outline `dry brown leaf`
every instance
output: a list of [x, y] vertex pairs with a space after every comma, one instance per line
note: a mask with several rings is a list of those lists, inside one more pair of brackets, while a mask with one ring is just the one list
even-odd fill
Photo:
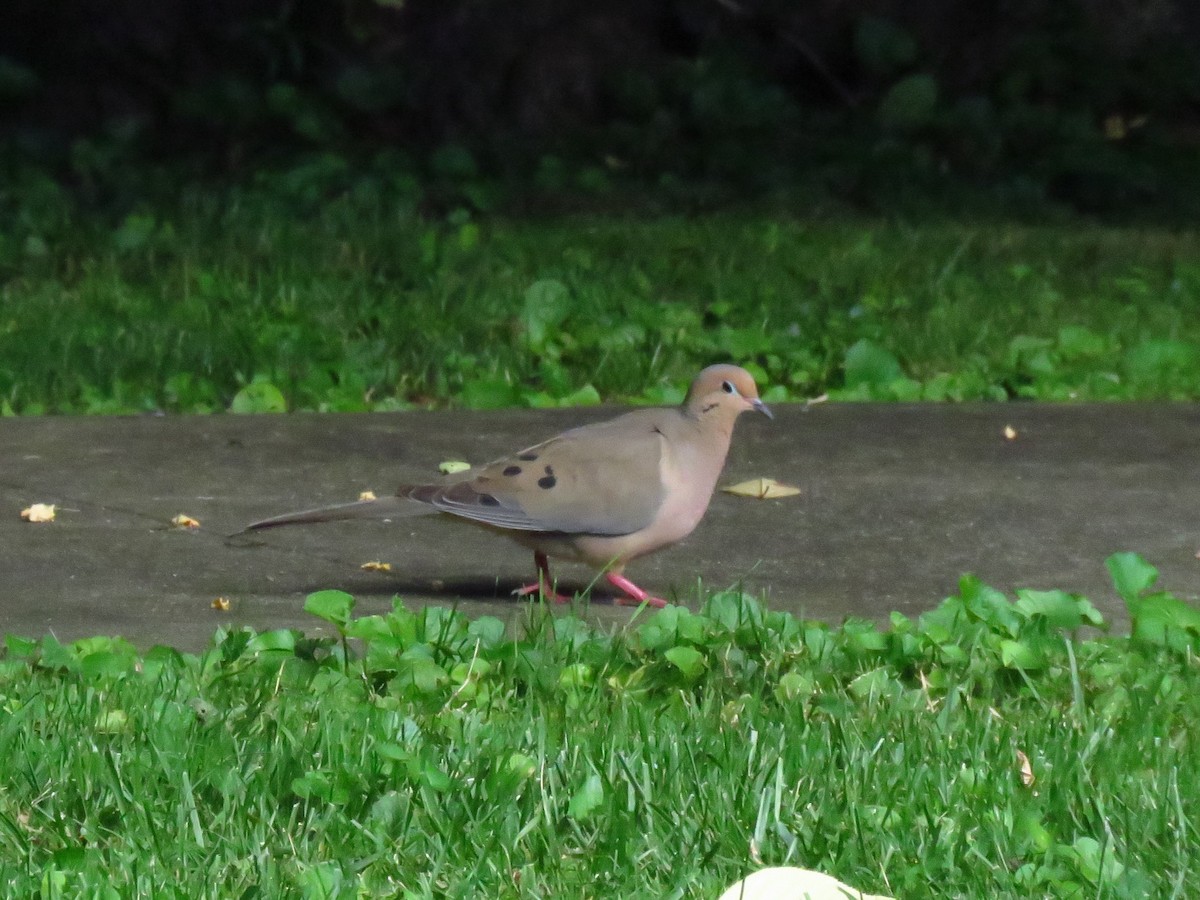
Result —
[[360, 568], [365, 571], [380, 572], [388, 572], [392, 571], [392, 567], [390, 563], [378, 561], [369, 561], [361, 565]]
[[1006, 425], [1003, 430], [1003, 434], [1006, 439], [1010, 441], [1014, 440], [1018, 437], [1018, 433], [1016, 429], [1010, 425]]
[[360, 501], [373, 501], [377, 499], [377, 498], [373, 491], [367, 490], [360, 493], [358, 499]]
[[802, 492], [799, 488], [781, 483], [772, 478], [760, 477], [721, 488], [724, 492], [736, 495], [762, 499], [775, 499], [799, 495]]
[[227, 598], [222, 596], [214, 599], [211, 604], [212, 609], [221, 612], [229, 612], [232, 606], [231, 601]]
[[1019, 764], [1022, 783], [1027, 787], [1032, 787], [1036, 780], [1032, 768], [1029, 758], [1024, 752], [1019, 749], [1016, 752]]
[[21, 511], [21, 518], [26, 521], [33, 523], [41, 523], [54, 521], [56, 514], [56, 506], [52, 504], [35, 503]]
[[171, 524], [178, 528], [195, 529], [200, 526], [200, 522], [192, 517], [181, 513], [172, 518]]

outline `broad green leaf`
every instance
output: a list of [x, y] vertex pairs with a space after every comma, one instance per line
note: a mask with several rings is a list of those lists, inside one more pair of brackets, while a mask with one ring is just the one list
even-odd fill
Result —
[[[705, 604], [703, 610], [704, 615], [731, 631], [735, 631], [744, 626], [761, 627], [763, 620], [763, 610], [758, 598], [751, 594], [734, 590], [725, 590], [711, 595]], [[682, 608], [684, 615], [688, 611]]]
[[129, 716], [123, 709], [111, 709], [103, 712], [98, 716], [94, 727], [98, 733], [114, 734], [126, 731], [129, 726]]
[[453, 785], [452, 779], [430, 759], [423, 759], [421, 765], [419, 776], [420, 780], [431, 789], [438, 792], [448, 791]]
[[884, 696], [894, 696], [900, 692], [901, 686], [887, 667], [880, 667], [864, 673], [855, 678], [849, 683], [848, 688], [851, 694], [860, 699], [869, 699]]
[[346, 592], [338, 590], [323, 590], [308, 595], [305, 601], [304, 610], [335, 625], [340, 631], [344, 631], [349, 622], [355, 603], [354, 597]]
[[564, 687], [573, 689], [590, 685], [594, 679], [594, 669], [583, 662], [564, 666], [559, 675], [559, 684]]
[[86, 678], [112, 677], [130, 672], [133, 668], [136, 660], [131, 656], [117, 653], [107, 650], [102, 650], [82, 656], [79, 661], [79, 669], [80, 675]]
[[1072, 846], [1081, 873], [1086, 879], [1094, 884], [1109, 884], [1120, 878], [1126, 868], [1116, 857], [1116, 849], [1111, 843], [1103, 845], [1093, 838], [1084, 836], [1077, 839]]
[[1016, 818], [1014, 832], [1022, 842], [1027, 843], [1039, 853], [1045, 853], [1053, 843], [1053, 835], [1044, 824], [1040, 815], [1034, 809], [1026, 809]]
[[262, 413], [280, 413], [288, 411], [286, 401], [281, 391], [274, 385], [265, 381], [254, 381], [237, 392], [230, 405], [230, 412], [239, 414]]
[[1110, 555], [1105, 563], [1118, 593], [1128, 604], [1155, 584], [1159, 575], [1158, 570], [1139, 555], [1131, 552], [1121, 552]]
[[535, 759], [523, 753], [517, 752], [513, 752], [509, 756], [505, 763], [505, 769], [509, 772], [524, 778], [530, 777], [536, 773], [537, 769], [537, 763]]
[[1129, 350], [1125, 355], [1125, 368], [1131, 378], [1143, 382], [1155, 382], [1169, 379], [1174, 375], [1180, 373], [1194, 374], [1200, 362], [1200, 348], [1193, 344], [1172, 340], [1160, 340], [1146, 340]]
[[74, 672], [78, 671], [79, 663], [76, 653], [70, 648], [62, 645], [51, 633], [42, 638], [39, 665], [44, 668], [52, 670], [63, 669]]
[[1104, 620], [1097, 609], [1084, 597], [1059, 590], [1042, 591], [1025, 589], [1018, 589], [1017, 596], [1016, 609], [1029, 617], [1043, 615], [1052, 627], [1068, 630], [1076, 629], [1084, 624], [1101, 625]]
[[559, 398], [558, 405], [565, 407], [572, 407], [593, 406], [601, 403], [602, 399], [596, 388], [589, 383], [584, 385], [575, 391]]
[[575, 793], [569, 802], [568, 813], [572, 818], [578, 821], [586, 820], [602, 804], [604, 797], [603, 785], [599, 774], [592, 773]]
[[707, 665], [704, 655], [693, 647], [683, 646], [677, 646], [669, 649], [664, 653], [665, 658], [681, 672], [688, 681], [695, 681], [702, 675]]
[[397, 660], [395, 681], [402, 685], [414, 687], [420, 694], [433, 694], [447, 681], [448, 676], [444, 669], [428, 657], [409, 650]]
[[290, 629], [278, 629], [254, 635], [246, 645], [246, 652], [253, 653], [268, 651], [279, 651], [294, 652], [297, 638], [297, 632]]
[[420, 616], [422, 629], [426, 640], [432, 642], [447, 642], [467, 633], [468, 619], [462, 612], [447, 607], [429, 606], [422, 610]]
[[1046, 660], [1040, 650], [1027, 641], [1006, 640], [1001, 641], [1000, 646], [1002, 663], [1005, 667], [1029, 670], [1039, 669], [1045, 666]]
[[467, 629], [467, 634], [479, 640], [484, 647], [493, 647], [500, 643], [505, 637], [506, 631], [505, 623], [497, 617], [491, 616], [481, 616], [471, 621]]
[[848, 618], [843, 625], [843, 634], [850, 649], [865, 652], [880, 652], [886, 650], [888, 645], [888, 636], [876, 628], [874, 622], [853, 618]]
[[865, 386], [878, 390], [883, 390], [891, 383], [903, 377], [903, 373], [897, 359], [891, 352], [879, 345], [862, 338], [848, 349], [844, 361], [845, 385], [847, 389]]
[[344, 630], [347, 637], [370, 641], [381, 640], [385, 641], [395, 638], [387, 617], [376, 615], [370, 615], [357, 618], [348, 622]]
[[35, 639], [25, 638], [12, 634], [6, 634], [4, 639], [7, 654], [10, 658], [25, 659], [35, 656], [40, 643]]
[[313, 798], [328, 799], [332, 791], [331, 781], [328, 775], [324, 772], [313, 770], [293, 779], [291, 783], [291, 791], [302, 799], [309, 799]]
[[321, 862], [316, 864], [299, 864], [296, 876], [303, 900], [320, 900], [342, 896], [344, 877], [341, 866], [334, 862]]
[[1069, 360], [1092, 358], [1103, 356], [1107, 349], [1106, 341], [1103, 336], [1085, 327], [1077, 326], [1067, 326], [1060, 328], [1058, 335], [1058, 347], [1064, 359]]
[[474, 656], [469, 659], [456, 663], [451, 669], [449, 675], [453, 682], [460, 684], [472, 679], [478, 679], [488, 674], [492, 668], [492, 664], [481, 657]]
[[787, 673], [781, 677], [774, 691], [776, 698], [781, 701], [788, 702], [805, 699], [816, 692], [816, 683], [811, 676], [794, 671]]
[[1155, 646], [1165, 646], [1179, 651], [1200, 647], [1200, 610], [1164, 591], [1128, 602], [1132, 621], [1132, 634], [1135, 639]]

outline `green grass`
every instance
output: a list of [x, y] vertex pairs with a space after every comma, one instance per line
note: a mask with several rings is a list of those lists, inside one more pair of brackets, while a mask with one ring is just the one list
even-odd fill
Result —
[[[1108, 562], [1135, 623], [1130, 637], [1081, 639], [1074, 632], [1100, 619], [1086, 599], [1058, 591], [1021, 593], [1012, 601], [968, 577], [956, 596], [915, 622], [896, 616], [888, 632], [853, 619], [839, 629], [764, 610], [751, 598], [731, 592], [712, 595], [700, 614], [671, 607], [608, 636], [573, 616], [532, 607], [524, 635], [506, 635], [500, 621], [436, 609], [354, 618], [349, 596], [331, 591], [310, 596], [307, 609], [336, 625], [343, 638], [310, 640], [291, 632], [219, 633], [210, 651], [195, 657], [160, 647], [141, 655], [120, 639], [90, 639], [68, 646], [10, 638], [0, 669], [0, 871], [11, 896], [364, 897], [709, 897], [762, 862], [819, 868], [866, 889], [904, 897], [1189, 897], [1200, 891], [1200, 757], [1193, 751], [1200, 736], [1200, 616], [1154, 586], [1154, 569], [1128, 553]], [[1034, 782], [1023, 780], [1020, 753], [1028, 758]]]
[[[290, 632], [220, 634], [199, 657], [100, 637], [68, 645], [10, 637], [0, 670], [0, 875], [14, 896], [708, 897], [762, 863], [805, 865], [894, 896], [1190, 897], [1200, 892], [1199, 613], [1153, 588], [1153, 571], [1131, 556], [1109, 563], [1134, 625], [1130, 638], [1080, 639], [1074, 631], [1099, 619], [1086, 600], [1061, 592], [1023, 592], [1013, 602], [969, 578], [954, 598], [915, 622], [895, 616], [888, 632], [855, 620], [837, 628], [763, 611], [751, 597], [717, 593], [698, 614], [671, 608], [611, 635], [534, 607], [525, 635], [505, 635], [499, 622], [433, 609], [354, 619], [345, 594], [314, 594], [310, 609], [339, 627], [347, 641], [311, 640]], [[25, 198], [0, 244], [0, 413], [291, 408], [391, 409], [413, 404], [489, 406], [674, 399], [699, 364], [730, 358], [756, 369], [770, 400], [812, 397], [955, 400], [1200, 398], [1200, 236], [1188, 233], [1056, 225], [808, 219], [758, 213], [648, 218], [601, 216], [516, 221], [456, 214], [438, 223], [362, 195], [299, 203], [237, 190], [137, 213], [110, 228], [47, 186], [45, 197]], [[1019, 753], [1029, 758], [1035, 783], [1023, 783]]]
[[399, 201], [379, 201], [364, 193], [300, 202], [246, 189], [189, 196], [173, 207], [144, 210], [110, 226], [49, 186], [44, 195], [22, 195], [13, 230], [0, 238], [0, 412], [220, 411], [229, 408], [392, 409], [414, 404], [489, 406], [673, 399], [702, 363], [730, 359], [746, 364], [769, 386], [772, 400], [802, 399], [826, 392], [845, 399], [1197, 399], [1200, 394], [1200, 238], [1195, 233], [1095, 227], [1080, 220], [1048, 225], [807, 219], [764, 212], [652, 218], [605, 215], [515, 221], [458, 214], [430, 223]]

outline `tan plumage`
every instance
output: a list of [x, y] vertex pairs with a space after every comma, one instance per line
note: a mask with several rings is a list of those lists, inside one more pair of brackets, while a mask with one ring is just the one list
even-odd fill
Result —
[[504, 533], [534, 551], [540, 580], [517, 593], [543, 592], [557, 600], [563, 600], [551, 589], [547, 557], [581, 561], [599, 570], [633, 601], [663, 605], [622, 576], [627, 562], [676, 542], [691, 533], [705, 513], [726, 457], [735, 421], [743, 411], [756, 410], [770, 416], [749, 373], [732, 365], [707, 367], [696, 377], [681, 407], [637, 410], [605, 422], [582, 426], [466, 473], [449, 483], [400, 486], [395, 497], [285, 515], [255, 523], [246, 530], [363, 516], [388, 515], [414, 503]]

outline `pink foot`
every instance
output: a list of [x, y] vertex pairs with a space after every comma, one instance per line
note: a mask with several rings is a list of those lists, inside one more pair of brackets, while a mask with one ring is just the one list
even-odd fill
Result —
[[604, 575], [611, 585], [624, 593], [615, 598], [616, 605], [631, 606], [644, 604], [657, 608], [661, 608], [667, 606], [667, 601], [649, 594], [619, 573], [609, 572]]
[[517, 597], [523, 597], [540, 595], [546, 599], [559, 604], [570, 602], [573, 598], [559, 593], [546, 584], [540, 582], [523, 586], [513, 591], [513, 595]]
[[558, 593], [554, 588], [554, 583], [551, 578], [548, 565], [548, 559], [544, 553], [535, 552], [535, 563], [538, 574], [538, 581], [513, 591], [514, 596], [521, 597], [539, 595], [550, 601], [560, 604], [570, 602], [572, 597]]

